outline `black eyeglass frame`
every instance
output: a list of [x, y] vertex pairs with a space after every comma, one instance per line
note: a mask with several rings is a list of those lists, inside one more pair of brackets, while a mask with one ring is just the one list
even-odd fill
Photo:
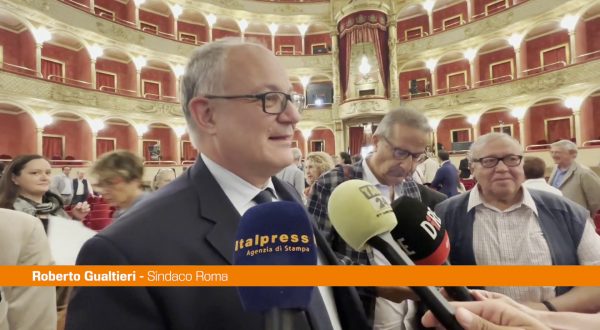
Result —
[[[422, 160], [425, 155], [425, 150], [421, 153], [413, 153], [409, 151], [397, 147], [393, 144], [389, 140], [388, 138], [382, 135], [381, 136], [392, 148], [392, 152], [394, 159], [401, 160], [406, 160], [410, 155], [412, 159], [412, 160], [416, 162]], [[400, 154], [397, 153], [402, 153], [402, 157]]]
[[[205, 98], [210, 99], [254, 99], [262, 101], [262, 109], [264, 113], [270, 114], [277, 115], [285, 111], [285, 110], [289, 101], [290, 102], [297, 107], [296, 108], [300, 113], [304, 110], [305, 106], [305, 99], [304, 95], [295, 92], [289, 93], [273, 91], [258, 94], [236, 95], [204, 95]], [[284, 95], [285, 104], [282, 101], [280, 109], [276, 112], [271, 112], [267, 111], [266, 102], [267, 96], [271, 94]], [[298, 103], [291, 98], [298, 97]]]
[[[525, 156], [521, 155], [510, 154], [502, 157], [492, 157], [494, 156], [482, 157], [477, 159], [473, 159], [472, 162], [475, 162], [480, 163], [482, 167], [487, 168], [493, 168], [497, 166], [500, 161], [502, 161], [505, 166], [510, 167], [514, 167], [519, 166], [522, 162], [522, 161], [524, 157]], [[505, 161], [511, 157], [517, 157], [519, 162], [513, 163], [510, 162], [508, 163]], [[485, 160], [489, 160], [492, 161], [493, 159], [493, 165], [489, 162], [488, 165], [484, 165]]]

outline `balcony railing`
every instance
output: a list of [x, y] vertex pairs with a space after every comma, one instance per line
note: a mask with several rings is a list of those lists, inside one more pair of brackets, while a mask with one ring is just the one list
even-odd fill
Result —
[[564, 61], [559, 61], [537, 67], [521, 71], [526, 75], [526, 76], [538, 74], [547, 71], [551, 71], [559, 69], [567, 66], [567, 63]]
[[512, 74], [508, 75], [506, 75], [489, 79], [478, 81], [474, 83], [475, 87], [478, 87], [491, 85], [497, 83], [514, 80], [514, 78]]

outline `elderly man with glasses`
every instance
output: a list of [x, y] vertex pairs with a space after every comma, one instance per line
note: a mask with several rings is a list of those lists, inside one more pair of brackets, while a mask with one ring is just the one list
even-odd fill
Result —
[[[439, 204], [435, 211], [445, 224], [451, 242], [450, 262], [455, 265], [600, 265], [600, 237], [596, 234], [589, 218], [589, 213], [582, 207], [560, 196], [537, 190], [530, 190], [521, 184], [525, 181], [522, 161], [523, 149], [519, 142], [504, 133], [489, 133], [476, 140], [470, 148], [469, 159], [477, 184], [470, 192], [453, 197]], [[538, 309], [583, 312], [598, 312], [600, 308], [600, 289], [579, 287], [500, 287], [488, 286], [487, 290], [503, 293], [516, 300]]]
[[[352, 179], [362, 179], [374, 185], [389, 202], [403, 196], [409, 196], [420, 200], [432, 209], [438, 203], [446, 198], [446, 196], [417, 183], [412, 180], [412, 175], [418, 163], [424, 158], [427, 139], [431, 129], [425, 116], [416, 110], [405, 108], [401, 108], [387, 113], [380, 122], [373, 136], [374, 152], [358, 163], [338, 167], [322, 175], [315, 183], [308, 202], [309, 212], [313, 214], [321, 231], [340, 259], [345, 264], [369, 265], [374, 264], [387, 264], [385, 258], [377, 252], [366, 251], [360, 252], [353, 250], [337, 233], [332, 226], [327, 213], [328, 202], [333, 190], [344, 181]], [[417, 299], [413, 292], [404, 287], [380, 287], [373, 290], [362, 289], [361, 293], [366, 310], [370, 317], [374, 319], [374, 329], [401, 329], [403, 323], [411, 323], [415, 328], [420, 318], [415, 316], [416, 305], [409, 303], [398, 303], [406, 299]], [[413, 321], [406, 321], [409, 317]]]

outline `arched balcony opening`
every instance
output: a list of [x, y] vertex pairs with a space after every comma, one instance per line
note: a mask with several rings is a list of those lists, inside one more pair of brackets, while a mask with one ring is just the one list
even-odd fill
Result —
[[127, 150], [137, 154], [137, 133], [132, 123], [126, 120], [115, 117], [111, 117], [104, 120], [104, 128], [98, 131], [96, 139], [96, 156], [99, 157], [103, 154], [115, 150]]
[[60, 111], [52, 114], [53, 122], [44, 128], [42, 139], [42, 155], [50, 160], [53, 165], [64, 165], [64, 161], [81, 160], [90, 161], [93, 159], [92, 154], [92, 131], [87, 120], [73, 112], [64, 112]]
[[[234, 19], [229, 17], [219, 16], [217, 21], [215, 25], [212, 29], [212, 41], [217, 40], [222, 38], [231, 37], [241, 37], [241, 32], [238, 23]], [[271, 50], [270, 43], [266, 46]]]
[[0, 132], [2, 132], [2, 137], [0, 140], [0, 161], [9, 159], [13, 159], [17, 156], [23, 154], [32, 154], [37, 153], [37, 148], [35, 136], [36, 136], [36, 125], [31, 113], [21, 106], [11, 103], [4, 103], [0, 102]]
[[436, 68], [437, 84], [437, 94], [441, 94], [462, 91], [470, 88], [470, 65], [468, 60], [464, 58], [464, 53], [456, 51], [454, 52], [450, 52], [446, 54], [439, 60]]
[[128, 1], [124, 2], [111, 0], [94, 0], [94, 13], [98, 16], [108, 20], [114, 21], [118, 23], [123, 24], [127, 26], [135, 28], [136, 26], [136, 12], [137, 8], [135, 6], [134, 1]]
[[525, 131], [530, 135], [526, 137], [527, 145], [544, 145], [552, 143], [562, 139], [575, 140], [575, 124], [572, 110], [565, 106], [563, 100], [556, 98], [547, 98], [536, 102], [530, 106], [525, 116]]
[[311, 77], [310, 81], [306, 88], [306, 106], [308, 109], [312, 109], [331, 108], [333, 101], [333, 83], [329, 77], [322, 75], [316, 75]]
[[184, 9], [184, 10], [177, 21], [177, 29], [178, 33], [177, 38], [180, 41], [187, 43], [199, 45], [208, 41], [208, 29], [206, 19], [201, 12], [191, 9]]
[[180, 159], [182, 163], [185, 162], [195, 162], [198, 156], [198, 151], [193, 147], [189, 133], [186, 132], [186, 133], [182, 135], [181, 140], [181, 159]]
[[597, 89], [588, 96], [582, 103], [580, 112], [581, 114], [582, 145], [600, 145], [600, 125], [597, 123], [600, 123], [600, 89]]
[[[250, 21], [244, 33], [245, 40], [260, 44], [269, 49], [272, 49], [272, 40], [270, 31], [266, 22], [254, 22]], [[277, 40], [277, 37], [274, 38]], [[278, 49], [277, 47], [274, 49]]]
[[93, 88], [91, 80], [91, 59], [86, 44], [76, 36], [68, 32], [60, 31], [52, 31], [52, 39], [44, 43], [41, 53], [41, 73], [43, 78], [52, 81], [70, 85], [89, 89]]
[[586, 61], [600, 58], [600, 1], [598, 1], [585, 11], [580, 19], [575, 31], [577, 43], [577, 53], [576, 62]]
[[117, 48], [105, 48], [103, 55], [96, 60], [96, 89], [104, 92], [135, 97], [137, 95], [136, 86], [136, 68], [132, 58], [127, 52]]
[[318, 55], [331, 53], [332, 48], [332, 44], [330, 27], [323, 23], [315, 22], [310, 24], [307, 30], [306, 34], [304, 38], [305, 44], [305, 54]]
[[401, 99], [406, 100], [410, 100], [416, 98], [424, 97], [432, 95], [431, 86], [431, 74], [424, 61], [415, 61], [407, 63], [400, 69], [399, 80], [399, 87]]
[[507, 108], [493, 108], [482, 114], [479, 119], [479, 126], [480, 134], [482, 135], [493, 132], [498, 132], [507, 134], [520, 141], [520, 128], [518, 119], [511, 114], [511, 109]]
[[333, 132], [331, 129], [324, 127], [317, 127], [312, 129], [309, 137], [307, 142], [308, 152], [321, 151], [325, 152], [331, 155], [335, 155], [335, 137]]
[[433, 33], [439, 33], [465, 24], [469, 21], [468, 14], [468, 6], [467, 1], [445, 0], [437, 0], [434, 5], [432, 14], [433, 26]]
[[474, 87], [482, 87], [516, 79], [516, 61], [514, 48], [504, 39], [499, 38], [488, 41], [479, 49], [477, 58], [475, 59], [476, 67], [476, 73]]
[[168, 63], [157, 60], [147, 60], [147, 65], [141, 69], [140, 82], [141, 96], [147, 99], [168, 101], [173, 102], [177, 102], [176, 93], [176, 77]]
[[176, 39], [173, 31], [175, 18], [174, 18], [172, 12], [169, 7], [169, 4], [161, 0], [146, 0], [139, 8], [139, 28], [144, 32], [168, 38]]
[[[518, 1], [512, 0], [473, 0], [473, 14], [472, 19], [475, 20], [482, 19], [489, 16], [503, 11], [514, 5]], [[518, 2], [523, 2], [522, 0]]]
[[177, 141], [174, 130], [168, 125], [161, 123], [154, 123], [149, 125], [149, 130], [143, 135], [142, 142], [142, 153], [144, 161], [150, 162], [165, 161], [175, 161], [176, 147], [177, 149], [176, 141]]
[[427, 12], [421, 5], [415, 4], [416, 5], [405, 6], [397, 15], [397, 38], [400, 43], [424, 37], [429, 35], [429, 21]]
[[292, 141], [292, 147], [298, 148], [300, 149], [302, 153], [302, 157], [305, 158], [307, 153], [307, 149], [306, 140], [303, 133], [300, 129], [295, 129]]
[[275, 45], [276, 55], [303, 55], [302, 46], [302, 37], [299, 33], [298, 28], [295, 24], [280, 24], [275, 37], [274, 41]]
[[36, 43], [32, 33], [32, 26], [28, 21], [7, 11], [0, 9], [0, 69], [21, 74], [35, 77], [39, 77], [39, 72], [36, 71]]
[[552, 21], [541, 24], [532, 28], [525, 36], [521, 52], [522, 62], [524, 64], [523, 76], [529, 76], [566, 67], [570, 63], [571, 55], [569, 40], [569, 35], [566, 29], [560, 27], [559, 22]]
[[463, 151], [468, 150], [471, 144], [474, 139], [472, 126], [465, 115], [459, 114], [450, 114], [441, 120], [436, 130], [437, 137], [438, 149], [446, 150], [450, 152]]

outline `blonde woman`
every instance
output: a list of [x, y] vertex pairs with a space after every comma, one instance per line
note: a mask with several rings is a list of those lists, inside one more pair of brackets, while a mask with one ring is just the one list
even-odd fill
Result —
[[308, 187], [304, 191], [304, 193], [307, 198], [310, 196], [313, 185], [322, 174], [334, 168], [334, 163], [332, 157], [328, 154], [324, 152], [312, 152], [307, 155], [305, 165], [305, 171]]

